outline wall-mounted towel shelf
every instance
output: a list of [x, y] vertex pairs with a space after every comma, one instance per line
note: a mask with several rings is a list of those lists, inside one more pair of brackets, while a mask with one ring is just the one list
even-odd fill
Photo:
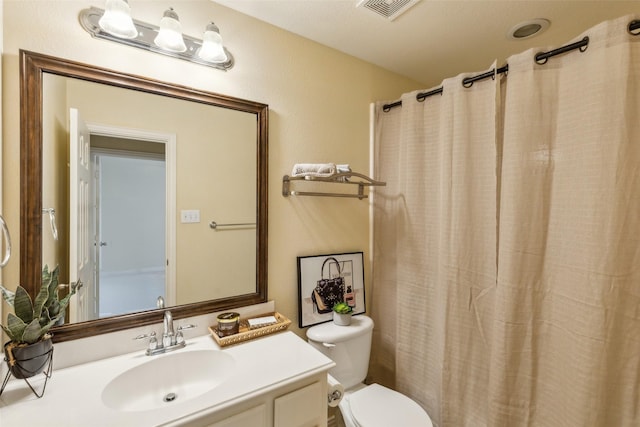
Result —
[[[354, 172], [348, 172], [344, 173], [337, 173], [328, 177], [309, 175], [293, 176], [283, 175], [282, 193], [284, 197], [293, 196], [310, 196], [333, 197], [355, 198], [362, 199], [369, 197], [364, 192], [364, 187], [377, 186], [385, 186], [386, 182], [377, 181], [372, 179], [365, 175]], [[291, 187], [294, 182], [297, 183], [323, 183], [357, 185], [358, 194], [320, 191], [302, 191], [292, 190]]]

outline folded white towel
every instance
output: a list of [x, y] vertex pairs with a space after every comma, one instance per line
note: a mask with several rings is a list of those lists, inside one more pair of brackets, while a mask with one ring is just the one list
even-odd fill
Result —
[[334, 175], [336, 172], [336, 165], [333, 163], [320, 163], [318, 164], [305, 163], [301, 164], [295, 164], [292, 171], [292, 176], [311, 176], [326, 177]]

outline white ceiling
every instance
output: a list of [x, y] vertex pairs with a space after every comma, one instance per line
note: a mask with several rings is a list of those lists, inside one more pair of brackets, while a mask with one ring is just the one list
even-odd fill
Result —
[[[486, 71], [496, 58], [501, 66], [509, 56], [532, 47], [554, 48], [562, 46], [591, 27], [603, 21], [634, 13], [640, 14], [640, 1], [599, 0], [595, 1], [569, 0], [534, 1], [511, 0], [493, 1], [469, 0], [464, 1], [448, 0], [444, 1], [422, 0], [394, 21], [390, 21], [369, 10], [356, 6], [358, 0], [213, 0], [228, 7], [304, 37], [416, 80], [428, 88], [438, 85], [443, 79], [464, 72]], [[552, 24], [543, 34], [529, 39], [516, 41], [507, 38], [506, 34], [515, 24], [535, 18], [547, 18]]]

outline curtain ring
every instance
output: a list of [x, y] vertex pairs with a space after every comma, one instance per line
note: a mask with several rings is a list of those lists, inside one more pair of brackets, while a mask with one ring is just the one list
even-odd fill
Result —
[[630, 35], [636, 36], [640, 35], [640, 20], [634, 20], [629, 23], [628, 27], [628, 31]]
[[462, 82], [463, 87], [468, 88], [472, 87], [473, 83], [474, 82], [472, 78], [464, 78]]
[[416, 99], [417, 101], [422, 103], [423, 102], [426, 100], [426, 96], [422, 96], [418, 95], [417, 97], [416, 95]]
[[589, 43], [589, 38], [590, 37], [586, 36], [581, 40], [585, 42], [586, 42], [584, 46], [581, 46], [579, 47], [579, 51], [582, 53], [586, 51], [588, 47]]
[[391, 108], [389, 104], [385, 104], [384, 106], [383, 104], [383, 112], [387, 113], [388, 112], [392, 109]]
[[544, 52], [538, 52], [535, 56], [535, 62], [540, 65], [543, 65], [547, 63], [548, 59], [548, 57], [547, 56], [543, 56]]

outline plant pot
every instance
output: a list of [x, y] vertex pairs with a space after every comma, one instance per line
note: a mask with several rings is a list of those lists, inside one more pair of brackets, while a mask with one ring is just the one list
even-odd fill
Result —
[[346, 326], [350, 325], [352, 316], [351, 313], [343, 314], [335, 312], [333, 312], [333, 320], [336, 325], [342, 326]]
[[48, 366], [51, 361], [53, 346], [51, 338], [49, 337], [32, 344], [16, 344], [11, 341], [7, 342], [4, 346], [5, 356], [9, 369], [15, 378], [20, 379], [24, 379], [32, 377], [44, 371]]

